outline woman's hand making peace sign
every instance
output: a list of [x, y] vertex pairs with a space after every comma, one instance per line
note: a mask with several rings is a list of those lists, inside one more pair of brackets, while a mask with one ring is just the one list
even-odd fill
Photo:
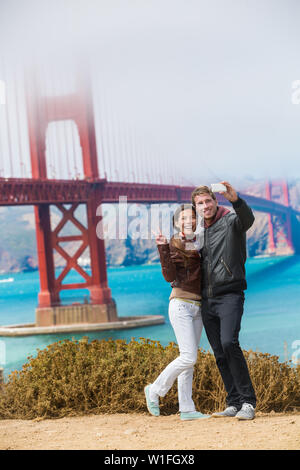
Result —
[[156, 238], [155, 237], [156, 243], [157, 245], [161, 245], [166, 244], [168, 243], [167, 238], [163, 235], [162, 234], [160, 229], [159, 228], [159, 232], [158, 234], [153, 232]]

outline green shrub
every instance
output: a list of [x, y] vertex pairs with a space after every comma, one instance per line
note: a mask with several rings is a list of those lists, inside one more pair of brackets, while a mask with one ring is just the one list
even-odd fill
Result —
[[[29, 356], [29, 360], [20, 371], [14, 371], [0, 390], [0, 418], [9, 418], [32, 419], [38, 417], [52, 418], [91, 413], [115, 413], [146, 412], [144, 386], [154, 380], [167, 364], [178, 356], [178, 346], [172, 342], [164, 348], [159, 342], [143, 338], [138, 341], [133, 339], [127, 344], [125, 340], [96, 340], [89, 342], [86, 337], [79, 341], [66, 340], [51, 344], [45, 350], [39, 350], [35, 358]], [[283, 411], [300, 408], [300, 367], [296, 368], [286, 363], [280, 363], [277, 356], [255, 352], [244, 351], [257, 396], [257, 410], [268, 412], [272, 410]], [[221, 378], [212, 354], [199, 349], [197, 363], [194, 370], [193, 396], [197, 409], [205, 413], [209, 413], [224, 408], [226, 395]], [[166, 396], [161, 399], [161, 414], [177, 413], [178, 409], [177, 386], [176, 382]]]

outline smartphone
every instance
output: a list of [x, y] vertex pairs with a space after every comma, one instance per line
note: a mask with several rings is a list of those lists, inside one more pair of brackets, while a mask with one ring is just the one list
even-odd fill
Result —
[[214, 192], [226, 192], [227, 190], [226, 186], [220, 183], [215, 183], [217, 184], [211, 184], [211, 190]]

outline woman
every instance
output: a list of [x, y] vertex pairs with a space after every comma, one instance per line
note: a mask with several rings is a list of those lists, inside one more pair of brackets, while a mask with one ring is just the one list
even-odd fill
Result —
[[176, 378], [178, 379], [178, 393], [180, 417], [183, 421], [208, 417], [208, 416], [196, 411], [192, 396], [193, 369], [197, 359], [198, 347], [203, 326], [201, 315], [201, 272], [199, 252], [195, 244], [196, 216], [195, 208], [191, 205], [184, 204], [177, 209], [173, 217], [173, 227], [179, 231], [171, 239], [169, 244], [166, 237], [160, 233], [156, 238], [162, 269], [162, 273], [166, 281], [171, 282], [172, 289], [169, 306], [169, 316], [179, 348], [180, 355], [168, 365], [153, 383], [148, 385], [144, 388], [148, 411], [155, 416], [159, 416], [159, 397], [164, 397], [173, 384]]

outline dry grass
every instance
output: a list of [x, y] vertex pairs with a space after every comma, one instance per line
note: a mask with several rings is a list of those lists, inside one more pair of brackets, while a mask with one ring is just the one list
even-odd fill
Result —
[[[51, 418], [92, 413], [125, 413], [146, 411], [143, 389], [145, 385], [152, 382], [168, 363], [178, 356], [178, 347], [173, 342], [163, 348], [159, 342], [142, 338], [138, 341], [132, 339], [128, 344], [123, 340], [106, 340], [89, 342], [87, 337], [79, 341], [59, 341], [38, 352], [37, 357], [29, 357], [22, 370], [13, 372], [0, 391], [0, 418], [34, 419], [38, 417]], [[257, 396], [257, 410], [266, 412], [273, 411], [279, 412], [300, 409], [300, 366], [294, 368], [288, 363], [280, 363], [277, 356], [255, 352], [244, 352]], [[199, 349], [197, 363], [195, 367], [193, 397], [197, 408], [204, 412], [209, 413], [221, 409], [225, 403], [225, 391], [213, 354]], [[177, 413], [178, 409], [177, 387], [175, 383], [171, 390], [161, 401], [161, 414]]]

